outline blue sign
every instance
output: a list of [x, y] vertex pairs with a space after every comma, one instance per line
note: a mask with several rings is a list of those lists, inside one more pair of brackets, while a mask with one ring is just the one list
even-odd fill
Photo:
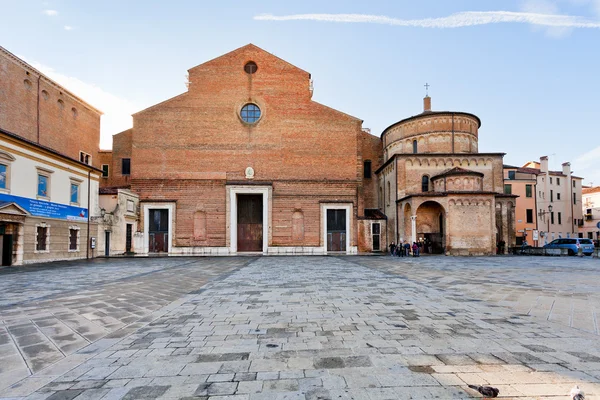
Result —
[[32, 216], [78, 221], [87, 221], [88, 214], [88, 210], [84, 208], [60, 204], [51, 202], [4, 194], [0, 194], [0, 201], [5, 202], [13, 202], [30, 213]]
[[597, 228], [600, 229], [600, 222], [597, 223]]

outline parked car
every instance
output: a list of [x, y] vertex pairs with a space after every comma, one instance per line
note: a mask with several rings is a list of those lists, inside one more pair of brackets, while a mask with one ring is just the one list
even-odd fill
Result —
[[568, 255], [577, 255], [580, 247], [584, 255], [592, 256], [594, 249], [594, 244], [591, 239], [575, 238], [561, 238], [553, 241], [545, 245], [544, 244], [544, 248], [557, 249], [568, 249]]

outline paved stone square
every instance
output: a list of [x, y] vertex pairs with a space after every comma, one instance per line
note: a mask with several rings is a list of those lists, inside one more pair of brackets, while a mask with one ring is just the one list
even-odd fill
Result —
[[0, 398], [53, 399], [332, 399], [457, 399], [481, 397], [466, 384], [489, 384], [499, 388], [503, 398], [568, 398], [569, 389], [578, 383], [589, 399], [600, 398], [600, 339], [598, 327], [600, 261], [596, 259], [513, 257], [466, 258], [450, 257], [398, 258], [366, 257], [275, 257], [114, 259], [0, 270]]

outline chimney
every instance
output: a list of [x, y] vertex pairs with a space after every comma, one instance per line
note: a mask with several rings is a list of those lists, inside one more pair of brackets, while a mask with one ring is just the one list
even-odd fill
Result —
[[431, 112], [431, 97], [427, 96], [425, 97], [424, 98], [424, 112]]
[[564, 175], [569, 176], [570, 176], [571, 172], [571, 170], [570, 166], [571, 166], [570, 162], [566, 162], [562, 164], [562, 170]]
[[544, 156], [540, 157], [540, 172], [542, 173], [546, 173], [549, 171], [548, 168], [548, 156]]

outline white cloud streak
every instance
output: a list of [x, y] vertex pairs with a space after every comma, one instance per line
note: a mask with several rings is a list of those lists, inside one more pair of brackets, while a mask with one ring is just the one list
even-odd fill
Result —
[[66, 25], [64, 26], [64, 30], [69, 31], [73, 30], [74, 28], [72, 26]]
[[366, 23], [408, 27], [433, 28], [444, 29], [465, 27], [501, 23], [521, 23], [541, 26], [561, 28], [600, 28], [600, 20], [594, 20], [579, 16], [559, 15], [527, 12], [493, 11], [475, 12], [470, 11], [452, 14], [446, 17], [418, 19], [401, 19], [378, 15], [358, 14], [301, 14], [277, 16], [270, 14], [255, 15], [254, 20], [269, 21], [288, 21], [301, 20], [344, 23]]
[[56, 16], [58, 15], [58, 11], [50, 9], [47, 9], [43, 11], [43, 15], [44, 14], [48, 16]]

